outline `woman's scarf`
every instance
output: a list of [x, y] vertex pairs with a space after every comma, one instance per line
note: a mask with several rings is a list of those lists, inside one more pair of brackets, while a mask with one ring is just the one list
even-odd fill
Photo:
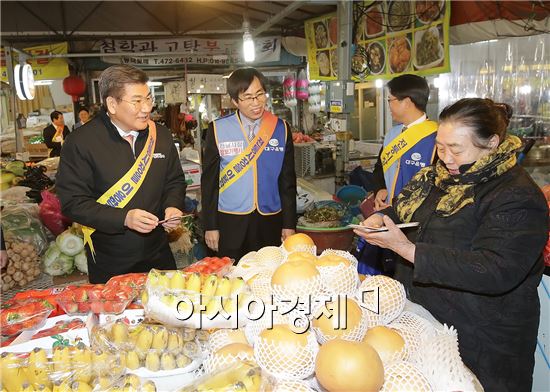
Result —
[[419, 171], [403, 189], [396, 199], [395, 209], [402, 222], [410, 222], [414, 213], [424, 201], [434, 185], [443, 191], [444, 195], [439, 201], [435, 210], [436, 214], [445, 217], [453, 215], [464, 207], [474, 202], [474, 186], [488, 181], [501, 175], [511, 169], [517, 163], [516, 153], [522, 146], [522, 142], [518, 137], [509, 135], [498, 147], [495, 151], [477, 161], [464, 173], [452, 177], [443, 163], [440, 159], [434, 166], [427, 167]]

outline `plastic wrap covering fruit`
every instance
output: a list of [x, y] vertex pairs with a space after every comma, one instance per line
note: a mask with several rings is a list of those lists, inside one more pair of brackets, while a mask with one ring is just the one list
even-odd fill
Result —
[[208, 328], [233, 328], [244, 325], [247, 319], [245, 314], [251, 299], [249, 288], [242, 278], [219, 277], [215, 274], [185, 273], [181, 271], [161, 271], [153, 269], [149, 273], [146, 285], [146, 289], [142, 297], [142, 303], [146, 316], [165, 325], [177, 327]]
[[11, 300], [3, 303], [0, 312], [0, 328], [2, 335], [12, 335], [17, 334], [24, 330], [28, 330], [36, 328], [42, 325], [54, 309], [54, 307], [48, 301], [42, 300], [36, 300], [31, 299], [23, 301], [17, 301]]
[[60, 320], [53, 326], [49, 328], [41, 330], [32, 336], [32, 340], [56, 335], [67, 332], [73, 330], [84, 328], [86, 328], [85, 321], [81, 319], [74, 319], [70, 320]]
[[49, 355], [47, 350], [36, 348], [29, 353], [11, 353], [5, 352], [0, 355], [0, 364], [2, 376], [2, 387], [9, 392], [14, 392], [42, 390], [92, 391], [94, 386], [100, 385], [102, 390], [109, 387], [122, 377], [126, 370], [123, 364], [124, 358], [117, 353], [98, 349], [92, 350], [83, 344], [76, 347], [56, 347]]
[[227, 274], [230, 270], [231, 265], [233, 264], [233, 260], [228, 257], [219, 258], [217, 257], [205, 257], [205, 258], [194, 263], [190, 265], [183, 269], [184, 272], [196, 272], [206, 274], [214, 273], [220, 276]]
[[129, 274], [120, 275], [112, 277], [105, 285], [105, 289], [108, 290], [116, 291], [120, 289], [126, 292], [128, 288], [131, 289], [132, 294], [134, 297], [138, 297], [144, 289], [147, 278], [147, 273], [127, 273]]
[[196, 392], [217, 391], [230, 392], [253, 391], [261, 392], [271, 390], [273, 386], [271, 379], [262, 374], [261, 368], [254, 364], [244, 361], [233, 365], [227, 368], [218, 371], [214, 373], [203, 376], [188, 386], [178, 389], [177, 392]]
[[91, 346], [106, 350], [113, 350], [119, 352], [125, 359], [124, 363], [127, 369], [140, 376], [147, 377], [154, 377], [174, 375], [190, 372], [196, 370], [202, 362], [203, 345], [199, 340], [195, 330], [176, 328], [168, 328], [162, 325], [142, 323], [131, 327], [121, 320], [110, 324], [94, 326], [91, 333]]
[[56, 301], [67, 314], [71, 315], [86, 314], [90, 312], [97, 313], [118, 314], [124, 311], [128, 305], [135, 298], [135, 294], [132, 288], [125, 286], [110, 286], [99, 284], [95, 285], [84, 285], [76, 287], [70, 290], [66, 290], [57, 296]]
[[32, 299], [37, 300], [45, 300], [49, 302], [55, 308], [49, 316], [50, 317], [54, 317], [60, 315], [65, 314], [64, 310], [57, 304], [57, 298], [59, 294], [66, 290], [72, 290], [78, 286], [70, 285], [65, 287], [55, 287], [46, 289], [38, 290], [29, 290], [23, 291], [16, 293], [10, 301], [19, 301]]

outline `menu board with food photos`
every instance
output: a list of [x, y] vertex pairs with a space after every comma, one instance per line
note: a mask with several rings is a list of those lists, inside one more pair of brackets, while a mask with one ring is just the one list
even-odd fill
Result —
[[[449, 36], [450, 0], [428, 1], [370, 1], [354, 2], [353, 15], [353, 40], [351, 64], [352, 77], [356, 80], [389, 79], [404, 73], [423, 75], [444, 73], [450, 71], [449, 52]], [[308, 50], [310, 79], [329, 80], [338, 80], [337, 33], [338, 21], [335, 13], [306, 21], [305, 28]]]

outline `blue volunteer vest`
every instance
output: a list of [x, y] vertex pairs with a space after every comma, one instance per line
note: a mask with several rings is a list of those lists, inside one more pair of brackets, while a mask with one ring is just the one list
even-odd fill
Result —
[[[247, 214], [257, 209], [260, 214], [269, 215], [281, 212], [281, 203], [278, 185], [278, 179], [282, 166], [285, 152], [286, 136], [286, 127], [282, 120], [278, 119], [274, 132], [263, 152], [249, 170], [218, 196], [218, 210], [225, 213], [236, 214]], [[220, 157], [220, 172], [238, 155], [248, 146], [249, 142], [239, 117], [234, 113], [214, 121], [214, 132]]]
[[[386, 203], [390, 203], [391, 201], [402, 189], [418, 171], [424, 167], [432, 164], [435, 151], [435, 145], [436, 131], [428, 136], [422, 139], [401, 156], [401, 158], [392, 164], [384, 173], [385, 182], [388, 193]], [[384, 138], [384, 148], [401, 133], [403, 126], [401, 123], [392, 128]]]

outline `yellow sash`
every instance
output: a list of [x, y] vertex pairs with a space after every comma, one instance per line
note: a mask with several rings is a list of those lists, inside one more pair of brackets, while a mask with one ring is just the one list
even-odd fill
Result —
[[428, 120], [421, 123], [414, 125], [407, 129], [392, 140], [382, 151], [381, 156], [381, 160], [384, 172], [406, 152], [422, 139], [437, 131], [438, 125], [435, 121]]
[[219, 192], [220, 194], [236, 181], [252, 167], [264, 150], [274, 131], [278, 120], [276, 116], [269, 112], [265, 111], [262, 118], [259, 131], [249, 144], [245, 150], [228, 163], [219, 174]]
[[[151, 164], [156, 142], [156, 124], [152, 121], [148, 121], [149, 130], [149, 134], [144, 148], [128, 172], [113, 185], [101, 196], [97, 200], [98, 203], [116, 208], [124, 208], [135, 195], [142, 184], [147, 174]], [[95, 253], [92, 241], [91, 236], [95, 230], [94, 228], [83, 226], [82, 229], [84, 236], [84, 242], [89, 245], [93, 257]]]

